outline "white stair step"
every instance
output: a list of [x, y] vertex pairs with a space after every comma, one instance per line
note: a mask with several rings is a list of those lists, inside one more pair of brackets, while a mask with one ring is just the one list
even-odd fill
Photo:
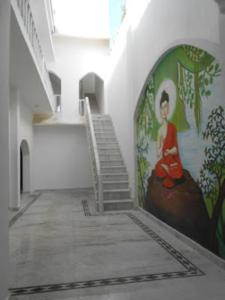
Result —
[[128, 181], [114, 181], [116, 182], [112, 181], [113, 182], [107, 181], [103, 181], [103, 188], [105, 191], [108, 190], [123, 189], [129, 189], [129, 186]]
[[93, 118], [92, 116], [92, 121], [96, 123], [104, 123], [111, 124], [112, 126], [112, 122], [111, 119], [107, 118]]
[[119, 201], [123, 199], [128, 199], [130, 196], [130, 190], [128, 189], [117, 189], [115, 190], [111, 190], [103, 191], [103, 197], [104, 201], [111, 200], [116, 200], [114, 201], [118, 200]]
[[107, 157], [107, 159], [105, 159], [101, 157], [100, 158], [100, 163], [105, 162], [115, 162], [122, 161], [123, 163], [122, 157], [118, 158], [120, 159], [115, 158], [111, 158], [109, 161]]
[[103, 122], [93, 121], [93, 124], [94, 128], [98, 129], [102, 129], [103, 132], [105, 128], [108, 129], [110, 128], [113, 129], [112, 123], [111, 125], [110, 122]]
[[121, 158], [121, 155], [113, 154], [107, 154], [109, 155], [105, 154], [101, 154], [100, 156], [99, 154], [100, 160], [100, 161], [103, 160], [109, 160], [107, 161], [116, 160], [121, 160], [122, 156]]
[[113, 127], [101, 128], [101, 126], [94, 125], [94, 129], [96, 133], [104, 133], [108, 132], [111, 133], [109, 132], [115, 133], [114, 128]]
[[99, 146], [98, 144], [98, 150], [119, 150], [120, 152], [120, 149], [118, 145], [119, 144], [115, 144], [110, 146], [106, 144], [102, 145]]
[[94, 128], [99, 129], [103, 129], [101, 130], [108, 129], [113, 129], [113, 125], [109, 122], [103, 122], [93, 121], [93, 124]]
[[116, 166], [120, 167], [124, 167], [124, 163], [123, 160], [117, 160], [111, 161], [105, 160], [107, 161], [100, 161], [100, 166], [103, 167], [116, 167]]
[[126, 167], [122, 166], [110, 166], [108, 167], [101, 167], [101, 170], [103, 174], [113, 174], [122, 173], [126, 173]]
[[119, 148], [117, 149], [100, 149], [98, 150], [99, 152], [100, 157], [102, 155], [115, 155], [113, 154], [117, 155], [121, 155], [120, 149]]
[[112, 211], [116, 210], [114, 211], [123, 210], [128, 210], [133, 209], [133, 201], [129, 199], [125, 199], [127, 200], [122, 200], [121, 202], [115, 201], [114, 200], [108, 201], [103, 203], [104, 207], [104, 211]]
[[114, 181], [116, 180], [121, 181], [128, 180], [128, 176], [127, 173], [109, 174], [105, 173], [104, 176], [104, 180], [107, 181]]
[[102, 139], [107, 138], [111, 138], [115, 139], [116, 137], [114, 132], [109, 132], [111, 133], [105, 132], [97, 133], [96, 131], [95, 134], [96, 139], [100, 138], [104, 138]]
[[102, 142], [98, 142], [97, 145], [98, 149], [115, 149], [115, 148], [119, 149], [119, 145], [118, 142], [108, 143]]
[[102, 143], [117, 143], [117, 139], [114, 137], [115, 138], [111, 137], [103, 137], [105, 138], [101, 137], [96, 137], [97, 144]]

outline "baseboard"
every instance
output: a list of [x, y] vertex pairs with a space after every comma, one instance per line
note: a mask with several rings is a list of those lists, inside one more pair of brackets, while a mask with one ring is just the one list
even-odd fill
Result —
[[210, 260], [214, 263], [221, 268], [225, 270], [225, 260], [217, 256], [213, 253], [199, 244], [193, 240], [175, 229], [159, 219], [154, 216], [150, 213], [140, 207], [138, 207], [138, 210], [142, 212], [144, 214], [149, 218], [155, 222], [160, 226], [165, 229], [171, 233], [177, 238], [181, 240], [189, 246], [193, 248], [199, 252], [201, 254]]

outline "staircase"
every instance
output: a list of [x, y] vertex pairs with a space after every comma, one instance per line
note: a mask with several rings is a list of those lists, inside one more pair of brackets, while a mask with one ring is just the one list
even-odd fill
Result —
[[133, 208], [133, 202], [130, 197], [130, 192], [127, 171], [122, 157], [117, 139], [114, 130], [111, 118], [108, 115], [92, 114], [92, 118], [95, 136], [97, 144], [97, 148], [99, 157], [101, 174], [102, 181], [103, 199], [103, 207], [104, 211], [121, 210], [127, 210]]

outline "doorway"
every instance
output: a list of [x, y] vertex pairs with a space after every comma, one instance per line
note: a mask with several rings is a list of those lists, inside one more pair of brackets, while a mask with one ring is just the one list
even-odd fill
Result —
[[30, 155], [29, 146], [26, 140], [24, 140], [21, 142], [20, 149], [20, 193], [30, 192]]
[[104, 82], [97, 74], [93, 73], [87, 73], [79, 82], [79, 93], [80, 99], [87, 97], [89, 98], [91, 112], [95, 114], [103, 114], [104, 112]]

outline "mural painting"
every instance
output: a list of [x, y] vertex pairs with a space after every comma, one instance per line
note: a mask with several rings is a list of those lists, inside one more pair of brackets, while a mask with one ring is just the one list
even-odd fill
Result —
[[140, 206], [171, 226], [180, 231], [221, 257], [225, 258], [225, 112], [222, 86], [224, 86], [221, 66], [214, 57], [205, 51], [192, 46], [184, 45], [173, 49], [164, 56], [150, 75], [148, 79], [138, 104], [136, 118], [137, 141], [136, 146], [136, 155], [138, 178], [138, 197]]

